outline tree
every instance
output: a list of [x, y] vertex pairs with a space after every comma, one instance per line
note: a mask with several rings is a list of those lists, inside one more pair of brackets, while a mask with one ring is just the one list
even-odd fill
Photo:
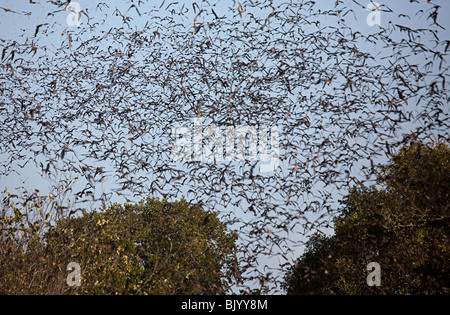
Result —
[[[285, 278], [285, 287], [288, 294], [450, 294], [450, 226], [449, 208], [450, 200], [450, 150], [447, 144], [426, 145], [421, 143], [414, 143], [402, 148], [399, 153], [393, 156], [389, 165], [382, 167], [378, 175], [379, 187], [355, 188], [351, 190], [343, 202], [342, 214], [335, 220], [335, 234], [331, 236], [317, 236], [311, 239], [305, 252], [287, 274]], [[369, 287], [366, 282], [367, 273], [366, 266], [371, 262], [378, 262], [381, 268], [381, 286]]]
[[47, 254], [45, 245], [42, 241], [45, 233], [51, 226], [54, 216], [54, 209], [52, 205], [53, 196], [41, 196], [38, 191], [31, 193], [25, 191], [19, 196], [5, 190], [1, 195], [0, 200], [0, 294], [61, 294], [67, 286], [65, 282], [65, 274], [58, 272], [59, 267], [51, 256]]
[[[2, 286], [1, 291], [5, 293], [30, 293], [44, 294], [48, 293], [71, 294], [217, 294], [226, 292], [232, 277], [236, 275], [235, 252], [235, 234], [228, 230], [219, 220], [216, 212], [206, 211], [200, 206], [191, 206], [185, 200], [171, 202], [147, 198], [136, 204], [115, 204], [106, 209], [85, 214], [79, 217], [61, 219], [47, 231], [39, 246], [21, 251], [21, 255], [9, 256], [8, 259], [18, 259], [23, 262], [8, 271], [9, 279], [32, 270], [40, 280], [39, 286], [30, 283], [28, 278], [24, 278], [20, 285], [11, 287]], [[80, 265], [81, 285], [69, 287], [65, 282], [69, 272], [65, 268], [71, 261]], [[32, 269], [28, 256], [39, 257], [48, 264], [41, 263], [39, 268]]]

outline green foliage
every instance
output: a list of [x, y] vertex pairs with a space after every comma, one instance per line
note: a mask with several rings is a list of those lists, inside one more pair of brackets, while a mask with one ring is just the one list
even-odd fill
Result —
[[[306, 250], [286, 276], [285, 288], [289, 294], [450, 294], [450, 232], [449, 228], [450, 158], [450, 150], [447, 144], [428, 145], [415, 143], [401, 149], [397, 155], [393, 156], [389, 165], [382, 167], [378, 180], [382, 188], [370, 187], [353, 188], [343, 201], [342, 213], [335, 221], [335, 234], [331, 236], [317, 236], [311, 240]], [[369, 262], [378, 262], [381, 267], [381, 287], [369, 287], [366, 283], [367, 272], [366, 267]]]
[[46, 252], [46, 247], [43, 241], [44, 234], [49, 230], [54, 219], [53, 212], [53, 195], [46, 197], [41, 196], [38, 191], [31, 193], [25, 192], [20, 196], [14, 195], [5, 190], [0, 198], [1, 202], [0, 213], [0, 294], [60, 294], [65, 283], [64, 275], [58, 271], [59, 267], [55, 262]]
[[[115, 204], [105, 210], [88, 213], [76, 218], [63, 218], [48, 228], [35, 249], [28, 248], [19, 252], [8, 252], [2, 262], [15, 259], [21, 262], [10, 266], [8, 276], [11, 281], [3, 281], [7, 276], [1, 275], [0, 293], [30, 293], [45, 294], [50, 292], [60, 294], [218, 294], [226, 292], [235, 274], [235, 234], [227, 230], [226, 226], [218, 220], [217, 213], [205, 211], [199, 206], [191, 206], [185, 200], [170, 202], [147, 198], [135, 205], [129, 204]], [[81, 268], [81, 287], [68, 287], [65, 279], [69, 273], [65, 268], [69, 262], [77, 262]], [[39, 257], [46, 262], [33, 270], [42, 283], [31, 285], [26, 274], [30, 273], [30, 262], [25, 260], [24, 256]], [[8, 246], [1, 248], [11, 248], [13, 242], [9, 241]]]

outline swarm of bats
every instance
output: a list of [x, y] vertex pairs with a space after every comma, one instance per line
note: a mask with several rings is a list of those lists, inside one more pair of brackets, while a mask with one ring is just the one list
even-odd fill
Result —
[[[163, 3], [158, 7], [151, 7], [151, 1], [131, 1], [125, 7], [115, 7], [115, 3], [99, 3], [95, 10], [78, 12], [83, 24], [74, 28], [52, 22], [58, 14], [67, 14], [68, 1], [52, 1], [53, 11], [21, 39], [1, 41], [0, 86], [0, 178], [4, 178], [31, 163], [44, 174], [74, 174], [86, 185], [72, 192], [80, 203], [95, 197], [94, 190], [102, 183], [111, 181], [115, 188], [104, 192], [100, 197], [108, 201], [115, 196], [125, 196], [131, 200], [147, 195], [175, 200], [185, 196], [187, 200], [222, 212], [224, 220], [240, 231], [240, 259], [244, 284], [257, 282], [276, 292], [281, 270], [292, 257], [293, 250], [305, 240], [304, 236], [328, 228], [337, 208], [336, 197], [352, 186], [370, 182], [377, 163], [404, 143], [414, 139], [449, 138], [448, 72], [447, 53], [450, 41], [439, 38], [442, 28], [437, 17], [440, 7], [423, 1], [427, 9], [414, 16], [394, 16], [393, 21], [361, 32], [346, 22], [363, 13], [360, 22], [363, 28], [368, 11], [363, 9], [366, 2], [351, 6], [344, 1], [337, 1], [326, 10], [319, 9], [314, 1], [243, 0], [229, 5], [228, 11], [218, 9], [217, 4], [204, 1]], [[191, 159], [180, 162], [173, 162], [172, 153], [174, 141], [170, 133], [176, 126], [185, 126], [193, 130], [193, 118], [202, 118], [204, 131], [212, 125], [223, 129], [235, 126], [278, 126], [280, 130], [280, 166], [271, 173], [260, 173], [255, 160], [215, 162]], [[428, 28], [413, 28], [410, 18], [427, 20]], [[28, 14], [4, 8], [3, 14]], [[30, 8], [40, 3], [30, 1]]]

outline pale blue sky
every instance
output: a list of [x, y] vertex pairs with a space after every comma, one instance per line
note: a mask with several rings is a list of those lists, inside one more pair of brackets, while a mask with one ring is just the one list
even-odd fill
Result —
[[[76, 50], [80, 43], [93, 37], [102, 36], [112, 28], [119, 28], [126, 22], [131, 29], [141, 30], [147, 26], [149, 32], [159, 31], [165, 33], [152, 18], [152, 16], [167, 16], [172, 18], [171, 9], [176, 13], [183, 11], [184, 15], [175, 14], [172, 20], [186, 28], [191, 28], [195, 17], [202, 6], [201, 1], [181, 1], [170, 6], [171, 1], [149, 1], [135, 8], [131, 7], [129, 1], [106, 1], [109, 9], [98, 1], [79, 0], [80, 7], [87, 15], [82, 14], [80, 27], [71, 26], [67, 25], [67, 16], [71, 13], [44, 1], [32, 4], [27, 1], [7, 0], [0, 0], [0, 30], [0, 49], [4, 45], [4, 41], [12, 40], [22, 43], [32, 44], [36, 40], [34, 35], [38, 31], [39, 47], [46, 47], [47, 51], [41, 50], [36, 54], [48, 54], [49, 60], [61, 58], [60, 54], [71, 50], [57, 50], [62, 46], [68, 47], [69, 43], [68, 34], [73, 34], [71, 40], [72, 50]], [[424, 1], [420, 3], [411, 3], [407, 0], [388, 0], [377, 2], [383, 5], [383, 10], [380, 14], [382, 27], [387, 27], [391, 24], [399, 24], [407, 26], [428, 28], [430, 21], [426, 21], [427, 11], [432, 6]], [[44, 193], [48, 192], [48, 184], [40, 176], [35, 168], [29, 163], [24, 169], [16, 169], [20, 174], [14, 174], [6, 178], [0, 178], [0, 189], [7, 187], [11, 192], [15, 188], [23, 185], [31, 190], [37, 188]], [[369, 11], [351, 1], [344, 1], [354, 10], [343, 18], [347, 26], [366, 35], [374, 34], [380, 30], [378, 26], [369, 26], [366, 21]], [[440, 32], [440, 39], [450, 39], [450, 4], [447, 0], [433, 1], [441, 6], [438, 22], [447, 29]], [[379, 62], [388, 62], [381, 58], [386, 51], [384, 46], [360, 42], [359, 47], [363, 50], [368, 50], [380, 56]], [[233, 1], [216, 1], [215, 13], [219, 16], [225, 15], [232, 16], [228, 8], [233, 5]], [[322, 11], [331, 10], [336, 0], [317, 0], [315, 5]], [[108, 191], [117, 186], [112, 177], [97, 188], [97, 193]], [[326, 188], [317, 186], [312, 189], [318, 192], [327, 189], [337, 199], [339, 195], [339, 187]], [[321, 17], [319, 21], [321, 25], [339, 27], [334, 20]], [[270, 14], [271, 8], [257, 12], [246, 11], [242, 14], [254, 13], [264, 17]], [[300, 254], [302, 246], [289, 252], [288, 258], [295, 258]], [[265, 261], [270, 265], [276, 265], [283, 261], [279, 256]], [[202, 18], [209, 19], [215, 18], [210, 11], [207, 16], [201, 15], [195, 23], [201, 23]], [[280, 196], [268, 193], [265, 198], [272, 198], [274, 204], [283, 202], [274, 200]], [[293, 166], [286, 162], [281, 164], [284, 171]], [[116, 196], [111, 201], [124, 202], [123, 198]], [[86, 182], [80, 179], [78, 186], [81, 190]], [[124, 20], [121, 15], [132, 17], [132, 20]], [[229, 212], [240, 213], [240, 210], [231, 208]], [[275, 7], [284, 1], [273, 1]], [[423, 64], [423, 60], [417, 57], [417, 64]], [[370, 139], [357, 139], [353, 141], [370, 141]], [[243, 210], [246, 206], [245, 201], [241, 205]], [[370, 1], [359, 1], [365, 5]], [[38, 30], [35, 26], [43, 24]], [[423, 13], [415, 14], [422, 9]], [[235, 8], [239, 5], [236, 0]], [[105, 46], [109, 43], [104, 41]], [[354, 172], [358, 173], [357, 167]], [[430, 37], [430, 42], [434, 39]], [[140, 198], [130, 198], [136, 200]]]
[[[151, 16], [164, 14], [171, 16], [165, 9], [174, 10], [185, 14], [173, 16], [184, 25], [192, 28], [192, 21], [201, 6], [201, 1], [176, 1], [172, 5], [170, 1], [149, 1], [139, 6], [139, 11], [129, 6], [128, 1], [110, 1], [106, 2], [81, 0], [77, 2], [87, 15], [81, 15], [81, 24], [79, 28], [67, 25], [67, 17], [71, 13], [44, 1], [37, 1], [36, 5], [27, 1], [1, 0], [0, 19], [0, 39], [5, 40], [13, 40], [22, 43], [27, 42], [32, 44], [35, 39], [36, 26], [42, 24], [38, 32], [47, 36], [38, 36], [40, 47], [47, 47], [46, 53], [52, 59], [52, 53], [61, 46], [68, 44], [67, 32], [81, 33], [79, 42], [75, 36], [72, 37], [72, 44], [75, 48], [83, 40], [98, 36], [113, 27], [118, 27], [124, 23], [120, 13], [131, 17], [133, 19], [127, 22], [131, 28], [140, 29], [146, 25], [151, 25]], [[392, 10], [392, 12], [380, 12], [381, 25], [385, 27], [390, 23], [418, 27], [417, 22], [422, 22], [425, 29], [430, 22], [420, 18], [422, 14], [426, 16], [430, 6], [418, 3], [411, 3], [407, 0], [401, 1], [390, 1], [378, 1], [382, 6], [384, 11]], [[353, 13], [349, 13], [344, 17], [346, 24], [364, 34], [370, 34], [378, 31], [378, 26], [368, 26], [366, 21], [369, 11], [357, 5], [352, 1], [346, 1], [349, 7], [353, 8]], [[450, 5], [445, 1], [434, 1], [442, 6], [438, 22], [448, 30], [441, 32], [440, 39], [449, 38], [450, 20], [445, 18], [450, 14]], [[237, 7], [239, 2], [229, 1], [216, 1], [216, 7], [215, 14], [232, 16], [228, 8], [232, 6]], [[27, 179], [27, 184], [30, 188], [36, 185], [41, 186], [42, 181], [27, 171], [23, 180]], [[335, 2], [334, 0], [316, 1], [316, 7], [323, 11], [332, 9]], [[361, 48], [365, 45], [370, 49], [383, 54], [383, 47], [366, 43], [361, 43]], [[0, 185], [10, 187], [19, 182], [2, 180]], [[330, 26], [328, 19], [323, 17], [318, 21], [325, 26]], [[258, 13], [262, 16], [271, 12], [269, 8]], [[274, 7], [286, 1], [274, 1]], [[425, 11], [416, 16], [415, 15], [421, 8]], [[158, 26], [152, 25], [157, 31]], [[36, 181], [29, 181], [34, 177]], [[45, 53], [39, 50], [38, 54]], [[403, 16], [408, 14], [411, 18]], [[359, 2], [365, 4], [364, 0]], [[208, 16], [212, 17], [210, 11]], [[108, 8], [103, 3], [107, 3]]]

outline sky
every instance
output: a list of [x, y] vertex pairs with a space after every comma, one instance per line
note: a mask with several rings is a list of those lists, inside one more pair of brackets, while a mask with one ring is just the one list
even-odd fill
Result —
[[[174, 21], [183, 24], [186, 28], [191, 27], [195, 17], [202, 6], [201, 1], [177, 1], [172, 4], [168, 1], [148, 1], [137, 7], [131, 7], [129, 1], [110, 1], [106, 2], [82, 0], [76, 1], [82, 11], [79, 26], [76, 16], [63, 7], [59, 8], [45, 1], [29, 1], [0, 0], [0, 49], [5, 41], [14, 40], [22, 43], [26, 42], [33, 44], [37, 33], [47, 35], [38, 37], [40, 47], [47, 47], [46, 51], [39, 51], [38, 54], [45, 53], [52, 59], [52, 54], [61, 53], [60, 47], [66, 45], [72, 45], [75, 50], [83, 40], [102, 35], [113, 27], [117, 27], [126, 23], [132, 29], [140, 30], [149, 24], [155, 32], [159, 30], [158, 25], [153, 23], [152, 15], [165, 14], [169, 17], [173, 16], [166, 10], [186, 13], [182, 15], [175, 15]], [[421, 22], [424, 28], [428, 27], [431, 22], [420, 18], [422, 14], [426, 15], [429, 7], [423, 0], [419, 3], [411, 3], [407, 0], [387, 0], [378, 2], [383, 10], [378, 14], [380, 25], [386, 27], [392, 24], [419, 27]], [[38, 189], [44, 194], [50, 192], [50, 184], [42, 178], [39, 171], [31, 163], [22, 169], [17, 169], [17, 173], [0, 179], [0, 189], [8, 188], [11, 192], [16, 187], [24, 186], [30, 190]], [[345, 1], [354, 11], [344, 17], [346, 25], [366, 35], [374, 34], [379, 31], [378, 25], [371, 25], [374, 20], [369, 18], [375, 16], [373, 12], [362, 6], [356, 4], [352, 1]], [[450, 4], [447, 0], [432, 2], [442, 5], [438, 21], [446, 30], [440, 33], [440, 39], [450, 38], [450, 19], [446, 19], [450, 13]], [[228, 7], [238, 7], [240, 2], [226, 1], [216, 1], [215, 14], [232, 16]], [[385, 47], [368, 43], [360, 43], [361, 49], [369, 50], [381, 56], [386, 51]], [[96, 188], [97, 194], [114, 189], [117, 186], [113, 179], [103, 183]], [[316, 1], [316, 7], [323, 11], [332, 9], [335, 0]], [[304, 246], [300, 246], [290, 252], [290, 258], [298, 257]], [[321, 17], [319, 21], [321, 25], [328, 26], [336, 21]], [[341, 191], [335, 187], [330, 192], [335, 200], [339, 199]], [[267, 260], [275, 265], [281, 263], [279, 257]], [[271, 8], [257, 12], [263, 16], [270, 14]], [[123, 197], [114, 196], [111, 201], [124, 202]], [[281, 169], [287, 169], [291, 166], [286, 162], [282, 162]], [[325, 188], [318, 186], [313, 188], [317, 193]], [[78, 37], [72, 36], [70, 42], [68, 34], [80, 33]], [[418, 55], [416, 61], [419, 65], [424, 62]], [[78, 187], [83, 187], [83, 180], [79, 179]], [[133, 20], [124, 20], [123, 16], [130, 16]], [[276, 198], [276, 195], [268, 195], [264, 198]], [[368, 5], [370, 1], [360, 1], [364, 5]], [[385, 158], [380, 158], [377, 162], [386, 162]], [[139, 197], [128, 197], [135, 202]], [[286, 1], [274, 1], [274, 6], [280, 3]], [[332, 229], [327, 228], [324, 232], [331, 233]], [[244, 209], [246, 205], [244, 200], [241, 205]], [[252, 13], [250, 9], [243, 14]], [[283, 137], [282, 129], [279, 137]], [[416, 15], [422, 8], [423, 12]], [[43, 25], [38, 30], [37, 25]], [[189, 126], [190, 121], [184, 123]], [[188, 193], [182, 190], [181, 194]], [[329, 129], [330, 134], [334, 129]], [[234, 197], [239, 200], [239, 195]], [[235, 209], [225, 211], [237, 211]], [[210, 13], [208, 18], [213, 17]], [[78, 7], [75, 3], [76, 11]]]
[[[172, 4], [168, 1], [148, 1], [140, 7], [142, 12], [130, 6], [127, 1], [112, 1], [106, 2], [82, 0], [75, 2], [85, 14], [81, 14], [80, 25], [76, 25], [73, 18], [74, 14], [54, 5], [47, 3], [50, 1], [38, 1], [34, 2], [7, 0], [1, 0], [0, 23], [0, 39], [5, 40], [14, 40], [20, 42], [32, 41], [37, 30], [36, 25], [42, 25], [39, 32], [47, 32], [45, 37], [39, 37], [39, 44], [48, 47], [48, 51], [59, 48], [63, 43], [67, 43], [66, 33], [72, 31], [79, 31], [83, 34], [82, 38], [89, 38], [118, 25], [123, 22], [120, 14], [126, 13], [134, 19], [129, 21], [129, 25], [137, 29], [147, 24], [153, 14], [162, 14], [164, 9], [173, 9], [179, 12], [187, 12], [183, 15], [174, 16], [183, 24], [192, 26], [192, 21], [195, 14], [195, 1], [177, 1]], [[416, 26], [417, 19], [413, 17], [424, 5], [420, 3], [409, 3], [409, 1], [379, 1], [383, 11], [378, 14], [380, 23], [383, 27], [390, 23]], [[345, 1], [355, 10], [344, 17], [347, 25], [365, 34], [370, 34], [378, 31], [378, 26], [370, 25], [369, 16], [374, 14], [366, 8], [357, 5], [352, 1]], [[435, 1], [442, 6], [439, 23], [448, 30], [441, 33], [441, 38], [447, 37], [450, 21], [444, 18], [450, 11], [450, 6], [444, 1]], [[234, 1], [216, 1], [216, 13], [220, 15], [230, 14], [228, 8], [238, 6]], [[33, 176], [26, 171], [26, 179], [28, 186], [33, 188], [34, 184], [43, 185], [40, 176]], [[316, 6], [324, 11], [333, 7], [334, 0], [316, 1]], [[18, 177], [14, 183], [13, 177], [1, 181], [1, 186], [15, 186], [18, 182]], [[366, 46], [382, 54], [383, 46]], [[321, 17], [320, 23], [327, 26], [330, 21]], [[112, 13], [117, 7], [119, 14], [111, 14]], [[274, 1], [274, 7], [277, 3], [281, 3], [285, 1]], [[73, 46], [78, 45], [73, 37]], [[413, 18], [406, 18], [407, 14]], [[149, 12], [146, 16], [144, 12]]]

